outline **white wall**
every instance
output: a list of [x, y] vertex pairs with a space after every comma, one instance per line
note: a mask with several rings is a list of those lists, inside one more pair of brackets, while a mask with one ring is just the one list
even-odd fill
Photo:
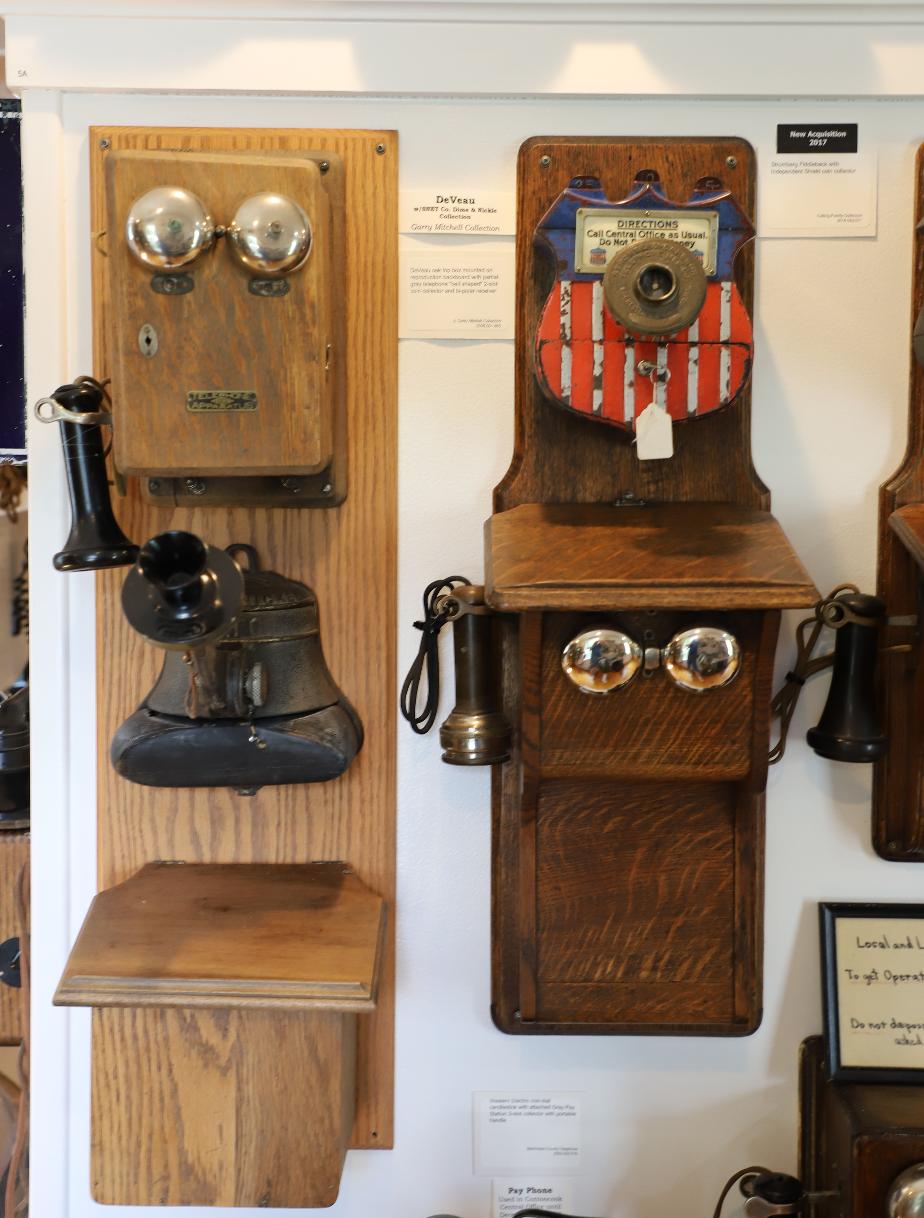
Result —
[[[804, 696], [786, 760], [770, 774], [767, 817], [765, 1018], [760, 1031], [748, 1039], [508, 1038], [489, 1021], [489, 775], [441, 766], [437, 740], [399, 731], [398, 983], [395, 1151], [350, 1153], [335, 1215], [419, 1218], [439, 1212], [487, 1218], [489, 1181], [471, 1174], [471, 1092], [476, 1089], [558, 1088], [584, 1092], [586, 1169], [575, 1194], [577, 1212], [624, 1218], [655, 1218], [676, 1208], [705, 1216], [727, 1174], [748, 1162], [795, 1168], [796, 1058], [801, 1037], [821, 1029], [815, 904], [821, 899], [919, 899], [924, 870], [877, 860], [869, 846], [869, 772], [814, 758], [800, 739], [820, 709], [824, 689], [817, 685]], [[876, 239], [759, 241], [753, 447], [757, 469], [773, 491], [774, 509], [820, 589], [851, 578], [869, 589], [874, 580], [876, 488], [897, 465], [905, 443], [914, 148], [924, 137], [924, 108], [918, 99], [814, 101], [774, 100], [780, 66], [763, 27], [752, 30], [751, 97], [699, 101], [672, 95], [671, 75], [659, 77], [658, 97], [581, 97], [587, 77], [559, 75], [556, 97], [243, 96], [58, 92], [42, 65], [42, 21], [30, 24], [29, 66], [44, 89], [25, 91], [29, 385], [32, 399], [90, 366], [87, 127], [92, 124], [393, 127], [399, 131], [402, 187], [470, 180], [485, 188], [513, 188], [517, 146], [535, 134], [736, 134], [751, 140], [762, 160], [771, 153], [776, 122], [794, 119], [859, 121], [863, 144], [879, 153], [879, 230]], [[98, 1209], [88, 1198], [89, 1021], [85, 1013], [51, 1010], [49, 996], [94, 888], [92, 583], [87, 577], [56, 577], [47, 561], [65, 533], [56, 429], [31, 428], [32, 581], [36, 744], [33, 1218], [87, 1218]], [[411, 626], [425, 582], [448, 571], [481, 572], [481, 525], [512, 448], [513, 349], [511, 343], [402, 343], [400, 367], [400, 667], [405, 671], [417, 641]], [[887, 46], [896, 64], [924, 79], [918, 33], [902, 26], [883, 34], [870, 26], [849, 36], [867, 40], [870, 62]], [[691, 26], [683, 32], [689, 56], [722, 68], [721, 30]], [[109, 87], [105, 52], [129, 44], [125, 21], [91, 66], [99, 90]], [[143, 38], [148, 80], [170, 75], [169, 54]], [[189, 90], [223, 77], [220, 62], [187, 63]], [[825, 29], [817, 26], [800, 49], [800, 62], [826, 60]], [[863, 78], [866, 92], [889, 93], [886, 70]], [[814, 80], [807, 67], [789, 89], [810, 95]], [[640, 60], [656, 61], [657, 43], [641, 35]], [[234, 42], [233, 23], [214, 23], [222, 47]], [[632, 74], [611, 78], [614, 93], [633, 93]], [[265, 78], [272, 66], [256, 55], [255, 77]], [[456, 27], [446, 27], [443, 41], [448, 61]], [[788, 660], [791, 629], [785, 629], [780, 667]]]

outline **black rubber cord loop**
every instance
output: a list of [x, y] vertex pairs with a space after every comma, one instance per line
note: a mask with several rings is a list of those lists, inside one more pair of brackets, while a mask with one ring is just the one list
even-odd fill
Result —
[[[403, 683], [400, 698], [401, 714], [416, 734], [425, 734], [431, 730], [438, 712], [440, 689], [438, 636], [449, 615], [439, 607], [441, 601], [457, 587], [471, 584], [466, 577], [454, 575], [428, 584], [423, 595], [424, 620], [414, 622], [414, 627], [421, 631], [420, 647]], [[422, 709], [418, 710], [422, 679], [426, 674], [426, 695]]]

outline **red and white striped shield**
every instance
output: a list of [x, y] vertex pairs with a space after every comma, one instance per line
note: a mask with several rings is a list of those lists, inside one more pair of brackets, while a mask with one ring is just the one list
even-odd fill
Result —
[[602, 278], [579, 282], [564, 278], [556, 282], [544, 306], [536, 337], [536, 374], [543, 391], [556, 402], [571, 410], [632, 431], [637, 417], [653, 401], [664, 407], [675, 422], [702, 415], [730, 404], [746, 384], [750, 373], [753, 343], [751, 320], [732, 279], [709, 281], [704, 306], [693, 325], [663, 339], [633, 336], [614, 320], [605, 306]]

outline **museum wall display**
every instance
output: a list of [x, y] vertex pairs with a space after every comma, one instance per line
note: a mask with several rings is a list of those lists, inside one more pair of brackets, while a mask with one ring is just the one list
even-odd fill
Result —
[[46, 16], [7, 1], [7, 69], [23, 105], [31, 635], [33, 858], [31, 1212], [43, 1218], [245, 1208], [495, 1218], [535, 1212], [650, 1218], [678, 1205], [692, 1213], [913, 1215], [922, 1195], [924, 1050], [915, 1003], [921, 875], [919, 705], [922, 185], [924, 23], [908, 6], [778, 6], [653, 4], [645, 23], [619, 5], [587, 5], [573, 24], [546, 6], [329, 6], [307, 14], [283, 2], [100, 14], [67, 0]]

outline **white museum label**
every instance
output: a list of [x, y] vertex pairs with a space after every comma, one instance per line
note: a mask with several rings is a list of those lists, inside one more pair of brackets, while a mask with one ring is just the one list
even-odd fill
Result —
[[515, 194], [508, 191], [488, 191], [469, 189], [460, 186], [448, 191], [429, 189], [403, 190], [399, 192], [399, 231], [403, 233], [432, 235], [447, 234], [480, 235], [486, 236], [511, 235], [515, 233]]
[[553, 1212], [560, 1213], [572, 1210], [572, 1180], [547, 1177], [495, 1178], [492, 1182], [492, 1203], [491, 1218], [513, 1218], [516, 1213], [525, 1208], [539, 1208]]
[[647, 210], [639, 209], [616, 211], [610, 209], [580, 208], [576, 214], [575, 272], [599, 272], [604, 269], [614, 253], [644, 240], [663, 239], [680, 243], [702, 258], [706, 273], [711, 274], [715, 271], [718, 213], [710, 211], [676, 210]]
[[512, 1093], [474, 1092], [473, 1098], [474, 1140], [474, 1170], [476, 1174], [498, 1176], [506, 1174], [536, 1173], [573, 1174], [580, 1170], [582, 1153], [581, 1116], [581, 1094], [576, 1092], [518, 1092]]
[[770, 156], [768, 165], [761, 164], [760, 182], [759, 231], [761, 237], [867, 237], [876, 235], [877, 215], [877, 161], [874, 153], [860, 151], [857, 124], [809, 123], [789, 123], [777, 125], [776, 155]]
[[921, 918], [883, 918], [877, 923], [873, 917], [838, 917], [836, 924], [836, 954], [838, 975], [840, 1060], [844, 1067], [924, 1068], [924, 937]]
[[429, 339], [512, 339], [514, 335], [514, 251], [512, 247], [476, 250], [456, 247], [436, 250], [431, 247], [421, 246], [413, 249], [402, 248], [399, 257], [399, 337]]

